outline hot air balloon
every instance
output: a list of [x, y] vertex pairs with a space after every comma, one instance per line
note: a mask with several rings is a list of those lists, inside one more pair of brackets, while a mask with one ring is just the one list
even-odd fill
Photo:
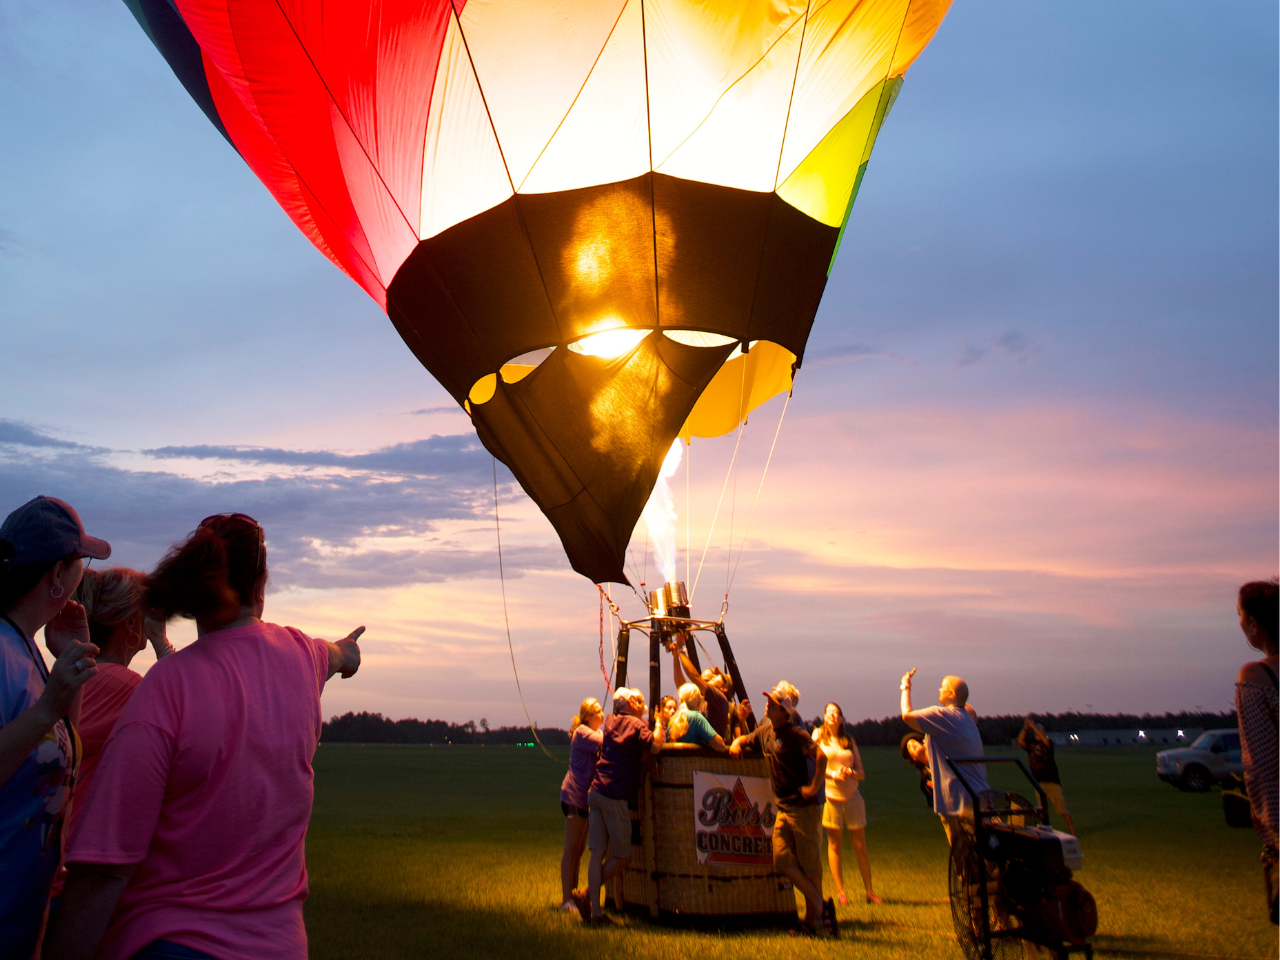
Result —
[[409, 348], [469, 414], [482, 443], [506, 465], [554, 525], [574, 569], [596, 582], [623, 582], [626, 546], [674, 439], [732, 431], [758, 404], [790, 388], [875, 139], [909, 67], [935, 33], [951, 0], [279, 0], [124, 0], [188, 92], [313, 244], [381, 304]]

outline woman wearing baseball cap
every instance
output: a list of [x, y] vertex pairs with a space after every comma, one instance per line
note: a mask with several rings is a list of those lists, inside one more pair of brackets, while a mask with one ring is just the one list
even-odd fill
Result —
[[[40, 495], [10, 513], [0, 528], [0, 957], [32, 955], [38, 938], [51, 883], [61, 855], [64, 818], [76, 773], [80, 745], [73, 725], [81, 686], [95, 674], [97, 647], [91, 644], [83, 608], [70, 599], [81, 579], [83, 558], [107, 559], [111, 547], [104, 541], [87, 535], [76, 511], [62, 500]], [[57, 659], [48, 670], [33, 637], [43, 626], [48, 647]]]

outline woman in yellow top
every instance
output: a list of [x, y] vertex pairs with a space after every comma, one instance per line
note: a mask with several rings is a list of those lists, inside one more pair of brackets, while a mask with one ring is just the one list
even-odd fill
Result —
[[866, 814], [864, 801], [858, 790], [859, 781], [865, 779], [865, 773], [856, 742], [846, 730], [843, 712], [839, 705], [833, 702], [825, 706], [823, 725], [814, 730], [813, 738], [827, 758], [825, 789], [826, 800], [822, 821], [828, 836], [829, 865], [840, 905], [845, 905], [849, 902], [843, 886], [842, 873], [842, 830], [846, 827], [858, 861], [868, 903], [877, 904], [883, 902], [873, 891], [870, 867], [865, 838]]

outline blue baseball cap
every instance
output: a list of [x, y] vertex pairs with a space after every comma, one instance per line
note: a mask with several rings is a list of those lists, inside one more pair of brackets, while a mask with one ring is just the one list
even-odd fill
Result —
[[0, 562], [12, 567], [59, 560], [73, 553], [102, 561], [110, 557], [112, 547], [104, 540], [87, 535], [77, 512], [67, 503], [54, 497], [37, 496], [10, 513], [0, 528]]

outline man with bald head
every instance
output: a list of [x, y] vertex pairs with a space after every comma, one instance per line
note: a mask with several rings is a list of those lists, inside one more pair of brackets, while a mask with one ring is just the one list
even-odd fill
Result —
[[[945, 761], [945, 757], [971, 757], [983, 755], [983, 745], [975, 720], [976, 714], [968, 703], [969, 691], [967, 683], [958, 676], [944, 676], [938, 691], [938, 705], [912, 710], [911, 681], [917, 669], [913, 668], [903, 676], [900, 686], [902, 719], [914, 730], [926, 734], [925, 743], [934, 785], [934, 810], [942, 820], [949, 842], [960, 819], [973, 819], [973, 810], [969, 795]], [[988, 788], [985, 765], [964, 765], [961, 769], [965, 779], [975, 791], [980, 793]]]

